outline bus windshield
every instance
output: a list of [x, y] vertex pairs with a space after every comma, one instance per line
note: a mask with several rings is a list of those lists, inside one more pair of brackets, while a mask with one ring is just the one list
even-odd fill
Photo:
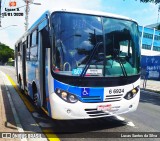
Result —
[[111, 77], [130, 76], [139, 74], [140, 70], [140, 59], [139, 36], [138, 27], [137, 23], [132, 21], [114, 18], [90, 15], [70, 13], [57, 12], [57, 13], [52, 14], [51, 23], [53, 36], [52, 37], [52, 70], [55, 74], [64, 75], [77, 76], [90, 77], [94, 76], [99, 77]]

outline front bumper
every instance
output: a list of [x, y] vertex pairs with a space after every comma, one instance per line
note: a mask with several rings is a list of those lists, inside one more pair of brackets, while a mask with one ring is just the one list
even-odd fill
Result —
[[[140, 91], [139, 91], [136, 96], [132, 99], [131, 100], [127, 100], [123, 98], [122, 99], [121, 101], [113, 102], [109, 102], [91, 103], [83, 103], [79, 101], [76, 103], [68, 103], [62, 100], [56, 93], [52, 93], [50, 96], [51, 114], [52, 118], [55, 119], [67, 120], [68, 119], [84, 119], [95, 118], [111, 116], [122, 114], [129, 112], [132, 112], [136, 110], [138, 106], [140, 95]], [[111, 107], [107, 110], [105, 112], [103, 111], [99, 111], [98, 112], [97, 107], [101, 105], [103, 106], [107, 105], [111, 105]]]

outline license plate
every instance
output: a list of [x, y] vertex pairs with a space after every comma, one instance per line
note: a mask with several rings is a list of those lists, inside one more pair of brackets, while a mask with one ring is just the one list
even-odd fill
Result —
[[111, 110], [111, 104], [106, 104], [108, 105], [100, 105], [97, 107], [97, 111], [106, 111]]

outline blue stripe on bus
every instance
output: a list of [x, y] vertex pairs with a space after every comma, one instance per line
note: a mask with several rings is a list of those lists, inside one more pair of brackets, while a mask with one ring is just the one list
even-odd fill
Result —
[[76, 95], [79, 99], [80, 101], [85, 102], [102, 102], [103, 100], [104, 93], [104, 89], [103, 87], [99, 88], [87, 87], [81, 87], [73, 86], [60, 82], [56, 80], [54, 80], [54, 91], [58, 88], [59, 88], [72, 94]]

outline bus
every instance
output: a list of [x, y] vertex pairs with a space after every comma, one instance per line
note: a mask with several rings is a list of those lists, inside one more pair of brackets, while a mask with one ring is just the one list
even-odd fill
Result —
[[16, 72], [19, 86], [26, 94], [30, 96], [36, 106], [43, 109], [51, 118], [60, 120], [79, 119], [85, 119], [105, 117], [117, 115], [135, 111], [138, 106], [140, 95], [140, 60], [141, 56], [140, 51], [140, 45], [138, 25], [136, 21], [123, 16], [97, 11], [62, 9], [60, 10], [46, 11], [23, 35], [15, 44]]

